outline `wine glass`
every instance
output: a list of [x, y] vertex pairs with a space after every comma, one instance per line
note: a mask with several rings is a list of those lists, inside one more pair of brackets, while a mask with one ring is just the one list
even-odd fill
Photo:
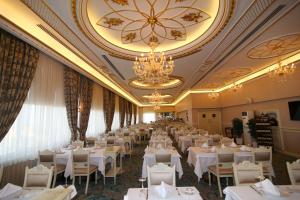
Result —
[[144, 191], [144, 183], [146, 180], [146, 178], [141, 177], [140, 179], [139, 177], [139, 182], [141, 182], [142, 189], [141, 187], [140, 192], [140, 193], [145, 194]]

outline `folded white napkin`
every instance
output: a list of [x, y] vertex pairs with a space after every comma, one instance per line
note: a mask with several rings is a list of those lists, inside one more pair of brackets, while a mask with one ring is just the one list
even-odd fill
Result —
[[256, 187], [261, 187], [264, 192], [275, 196], [280, 196], [280, 193], [277, 187], [274, 185], [273, 184], [269, 179], [266, 179], [260, 182], [255, 184]]
[[225, 148], [225, 145], [223, 144], [222, 143], [221, 148]]
[[230, 145], [230, 147], [237, 147], [237, 146], [233, 141]]
[[22, 187], [8, 183], [4, 188], [0, 190], [0, 199], [8, 198], [11, 195], [15, 193], [16, 194], [23, 189], [22, 188]]
[[175, 190], [175, 187], [172, 186], [167, 184], [166, 183], [162, 181], [160, 185], [159, 186], [155, 186], [154, 190], [156, 194], [160, 197], [164, 199], [173, 194]]
[[206, 148], [208, 148], [208, 144], [206, 142], [202, 144], [201, 147]]

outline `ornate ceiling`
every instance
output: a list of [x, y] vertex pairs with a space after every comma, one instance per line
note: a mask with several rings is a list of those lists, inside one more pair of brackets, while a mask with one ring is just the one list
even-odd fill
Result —
[[118, 0], [106, 0], [102, 1], [96, 0], [78, 0], [73, 2], [73, 14], [78, 26], [83, 33], [99, 46], [106, 49], [111, 55], [127, 59], [132, 59], [142, 52], [150, 52], [149, 44], [152, 40], [160, 45], [155, 49], [158, 51], [163, 51], [176, 57], [190, 54], [198, 50], [218, 33], [219, 33], [228, 21], [232, 8], [232, 1], [214, 0]]
[[72, 0], [68, 1], [48, 0], [13, 0], [1, 2], [0, 10], [0, 26], [17, 35], [48, 54], [88, 76], [134, 102], [140, 105], [147, 104], [148, 100], [142, 96], [151, 94], [152, 87], [137, 80], [132, 70], [132, 58], [140, 53], [149, 51], [148, 45], [150, 38], [156, 40], [160, 43], [156, 51], [166, 51], [166, 54], [175, 57], [175, 67], [172, 80], [164, 85], [155, 86], [164, 95], [170, 95], [165, 101], [171, 103], [178, 102], [179, 97], [187, 91], [206, 91], [220, 88], [255, 73], [277, 62], [300, 53], [300, 20], [294, 20], [300, 18], [300, 3], [296, 0], [167, 0]]

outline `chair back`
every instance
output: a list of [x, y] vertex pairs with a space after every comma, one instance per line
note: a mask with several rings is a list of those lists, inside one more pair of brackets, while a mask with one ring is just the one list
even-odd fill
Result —
[[77, 147], [83, 148], [84, 146], [84, 142], [82, 141], [73, 141], [72, 144], [72, 146]]
[[286, 165], [287, 163], [287, 168], [290, 180], [292, 185], [300, 185], [300, 159], [297, 160], [291, 163], [287, 162]]
[[78, 149], [80, 150], [72, 151], [72, 163], [73, 175], [85, 175], [89, 174], [89, 151], [84, 150], [82, 149]]
[[234, 161], [234, 155], [233, 151], [229, 150], [231, 149], [225, 149], [227, 148], [223, 149], [222, 148], [218, 150], [217, 155], [217, 163], [216, 168], [218, 172], [222, 169], [227, 168], [232, 168], [232, 165]]
[[206, 138], [198, 138], [200, 139], [195, 139], [194, 144], [194, 146], [199, 147], [200, 147], [205, 143], [209, 144], [208, 143], [208, 139]]
[[252, 151], [248, 152], [244, 151], [246, 152], [234, 152], [234, 163], [238, 164], [244, 161], [247, 161], [254, 162], [254, 153]]
[[255, 162], [259, 162], [268, 163], [272, 164], [272, 149], [270, 146], [269, 148], [263, 147], [258, 147], [260, 148], [255, 148], [253, 149], [254, 153], [254, 156]]
[[115, 144], [115, 139], [113, 138], [107, 138], [106, 142], [107, 140], [107, 146], [114, 146]]
[[30, 169], [26, 166], [25, 173], [25, 175], [23, 187], [25, 189], [41, 189], [50, 188], [53, 174], [53, 165], [50, 169], [40, 164]]
[[175, 166], [171, 167], [162, 163], [159, 163], [151, 167], [147, 166], [148, 180], [148, 187], [155, 185], [160, 185], [162, 181], [170, 185], [175, 186], [176, 186], [175, 171]]
[[164, 153], [163, 152], [161, 153], [159, 152], [155, 154], [156, 163], [161, 163], [170, 164], [171, 162], [171, 153], [166, 153], [168, 152]]
[[263, 170], [262, 163], [256, 164], [252, 162], [246, 161], [244, 161], [238, 164], [234, 163], [233, 164], [233, 169], [235, 182], [236, 186], [243, 185], [252, 185], [260, 181], [260, 178], [258, 177], [263, 177]]
[[39, 151], [38, 160], [38, 164], [40, 164], [49, 168], [52, 168], [50, 167], [55, 166], [56, 162], [55, 163], [56, 159], [56, 157], [55, 159], [56, 155], [55, 152], [53, 152], [49, 150], [45, 150], [43, 151]]
[[107, 147], [107, 141], [105, 140], [101, 140], [99, 141], [95, 141], [95, 147], [98, 148], [103, 148]]
[[95, 141], [96, 143], [97, 139], [96, 137], [87, 137], [86, 140], [86, 144], [91, 147], [95, 146]]

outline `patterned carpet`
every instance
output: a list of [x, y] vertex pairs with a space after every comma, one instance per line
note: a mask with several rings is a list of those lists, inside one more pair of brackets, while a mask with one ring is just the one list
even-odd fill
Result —
[[[103, 183], [103, 177], [100, 178], [95, 186], [93, 176], [92, 174], [91, 179], [89, 185], [88, 194], [84, 195], [85, 184], [85, 180], [86, 179], [82, 178], [82, 183], [80, 186], [77, 180], [75, 185], [77, 190], [78, 190], [78, 194], [75, 199], [80, 200], [86, 199], [89, 200], [122, 200], [124, 195], [127, 193], [128, 188], [141, 187], [141, 184], [138, 180], [141, 175], [142, 166], [144, 150], [147, 144], [142, 144], [135, 147], [131, 158], [127, 157], [123, 159], [123, 163], [124, 173], [118, 176], [116, 185], [113, 184], [113, 178], [107, 178], [105, 186]], [[198, 184], [197, 178], [193, 171], [193, 167], [189, 166], [186, 161], [188, 159], [186, 154], [182, 156], [182, 165], [184, 173], [182, 179], [176, 181], [177, 186], [195, 186], [200, 192], [200, 194], [204, 200], [217, 200], [221, 199], [218, 195], [218, 190], [215, 179], [211, 187], [208, 185], [207, 174]], [[273, 164], [276, 176], [273, 180], [275, 184], [290, 184], [287, 173], [286, 168], [285, 162], [295, 160], [295, 158], [291, 157], [278, 153], [273, 153]], [[223, 188], [225, 187], [225, 182], [226, 181], [222, 182]], [[229, 185], [232, 185], [232, 181], [229, 181]], [[70, 179], [69, 182], [70, 185]]]

